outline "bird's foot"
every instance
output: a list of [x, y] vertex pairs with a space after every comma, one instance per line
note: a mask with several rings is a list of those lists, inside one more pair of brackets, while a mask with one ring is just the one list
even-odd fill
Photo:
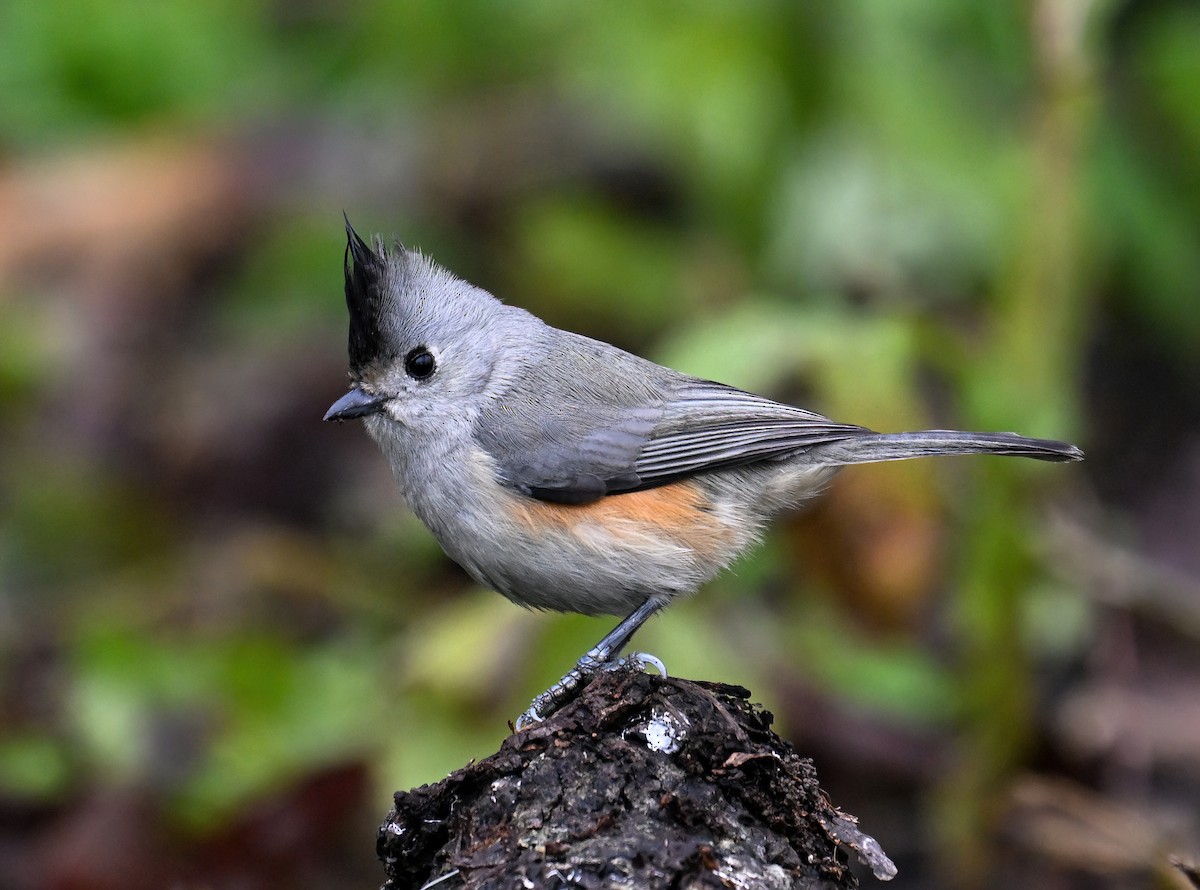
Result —
[[621, 658], [602, 660], [589, 652], [580, 659], [575, 666], [556, 683], [533, 699], [530, 706], [515, 722], [515, 730], [519, 732], [541, 722], [574, 698], [586, 681], [597, 672], [616, 670], [629, 665], [642, 671], [651, 666], [663, 677], [668, 676], [666, 667], [660, 659], [649, 653], [635, 652]]
[[606, 664], [603, 669], [612, 670], [628, 665], [634, 666], [643, 671], [648, 667], [652, 667], [661, 677], [668, 677], [668, 671], [662, 660], [652, 654], [643, 652], [634, 652], [624, 657]]

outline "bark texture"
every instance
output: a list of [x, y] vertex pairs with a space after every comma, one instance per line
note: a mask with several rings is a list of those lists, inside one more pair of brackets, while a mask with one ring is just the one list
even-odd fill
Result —
[[779, 890], [848, 888], [859, 886], [846, 861], [851, 850], [883, 881], [896, 871], [876, 842], [858, 830], [855, 820], [834, 808], [818, 785], [813, 765], [771, 731], [772, 714], [749, 704], [749, 692], [736, 687], [616, 671], [600, 674], [578, 698], [543, 723], [508, 738], [494, 755], [462, 768], [439, 783], [395, 794], [395, 807], [379, 831], [378, 852], [389, 876], [384, 890], [475, 888], [757, 888]]

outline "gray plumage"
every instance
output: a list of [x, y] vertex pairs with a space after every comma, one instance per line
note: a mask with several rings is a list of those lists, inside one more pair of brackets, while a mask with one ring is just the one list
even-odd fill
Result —
[[387, 457], [408, 503], [449, 553], [479, 580], [524, 605], [590, 613], [618, 613], [694, 590], [748, 547], [773, 515], [815, 493], [842, 465], [944, 454], [983, 453], [1070, 462], [1083, 456], [1074, 445], [1004, 433], [933, 431], [881, 434], [714, 382], [686, 376], [599, 341], [551, 327], [524, 310], [506, 305], [403, 246], [369, 248], [347, 224], [346, 286], [352, 390], [330, 409], [326, 419], [362, 418]]

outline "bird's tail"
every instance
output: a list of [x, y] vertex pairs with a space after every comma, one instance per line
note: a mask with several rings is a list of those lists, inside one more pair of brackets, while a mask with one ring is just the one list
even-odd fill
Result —
[[1059, 441], [1030, 438], [1011, 433], [979, 433], [943, 430], [922, 431], [888, 434], [870, 432], [822, 444], [818, 451], [821, 461], [836, 465], [887, 461], [939, 455], [966, 454], [992, 454], [1004, 456], [1017, 456], [1056, 462], [1077, 461], [1083, 459], [1083, 452], [1074, 445]]

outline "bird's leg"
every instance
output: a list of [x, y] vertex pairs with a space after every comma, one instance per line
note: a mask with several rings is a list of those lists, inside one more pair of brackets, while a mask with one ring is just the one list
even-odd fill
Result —
[[654, 656], [643, 653], [633, 653], [622, 659], [615, 658], [642, 624], [667, 604], [667, 598], [651, 597], [638, 607], [624, 619], [598, 643], [581, 657], [574, 667], [548, 689], [535, 698], [528, 709], [516, 720], [515, 727], [518, 732], [541, 721], [557, 710], [574, 696], [586, 678], [600, 670], [612, 669], [625, 664], [651, 665], [665, 677], [666, 669], [662, 662]]

